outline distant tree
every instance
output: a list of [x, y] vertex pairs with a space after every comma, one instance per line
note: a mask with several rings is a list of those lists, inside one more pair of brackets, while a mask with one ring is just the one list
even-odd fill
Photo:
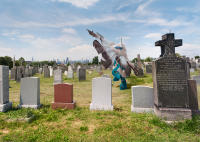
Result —
[[136, 58], [135, 58], [131, 60], [132, 63], [136, 63], [138, 59]]
[[95, 56], [92, 61], [92, 64], [96, 64], [97, 65], [99, 63], [98, 56]]
[[153, 58], [152, 57], [148, 57], [143, 60], [146, 62], [152, 62], [153, 60]]
[[200, 56], [195, 56], [195, 59], [199, 59], [200, 57]]
[[176, 53], [177, 58], [178, 57], [180, 57], [182, 56], [178, 53]]
[[24, 65], [26, 65], [25, 60], [23, 57], [20, 57], [18, 60], [20, 65], [26, 66]]
[[8, 67], [11, 68], [12, 68], [13, 64], [12, 58], [8, 56], [4, 56], [6, 57], [0, 57], [0, 65], [10, 66]]

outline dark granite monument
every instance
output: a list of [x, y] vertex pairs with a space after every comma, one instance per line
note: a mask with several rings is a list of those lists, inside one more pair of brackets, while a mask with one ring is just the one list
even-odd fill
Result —
[[188, 78], [187, 73], [187, 64], [185, 59], [176, 56], [175, 51], [175, 47], [181, 46], [182, 45], [182, 41], [181, 39], [175, 40], [174, 37], [174, 33], [169, 33], [162, 36], [162, 40], [156, 42], [154, 46], [161, 46], [161, 53], [160, 58], [159, 58], [153, 62], [153, 73], [154, 95], [154, 108], [155, 114], [167, 120], [173, 120], [190, 119], [192, 116], [192, 111], [190, 107], [190, 99], [189, 95], [192, 96], [189, 92]]

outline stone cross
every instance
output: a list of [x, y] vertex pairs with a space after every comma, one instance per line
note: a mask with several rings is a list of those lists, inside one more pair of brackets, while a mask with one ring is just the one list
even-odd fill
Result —
[[167, 34], [166, 34], [162, 36], [162, 40], [160, 40], [156, 42], [155, 41], [155, 46], [161, 46], [161, 53], [160, 57], [165, 56], [171, 55], [175, 55], [175, 47], [182, 46], [182, 39], [174, 39], [174, 33], [169, 33]]

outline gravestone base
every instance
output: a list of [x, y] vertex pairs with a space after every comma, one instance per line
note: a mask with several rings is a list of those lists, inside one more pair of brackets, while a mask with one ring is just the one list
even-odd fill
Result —
[[41, 108], [42, 105], [40, 104], [38, 105], [19, 105], [19, 108], [31, 108], [36, 109]]
[[76, 104], [75, 102], [69, 103], [63, 103], [55, 102], [53, 103], [52, 104], [52, 109], [56, 109], [60, 108], [65, 109], [74, 109]]
[[131, 106], [131, 110], [132, 112], [141, 113], [145, 113], [143, 112], [148, 113], [154, 113], [154, 109], [152, 108], [140, 108], [134, 107], [132, 104]]
[[156, 106], [154, 106], [154, 111], [157, 116], [162, 118], [168, 121], [177, 121], [187, 119], [191, 119], [192, 117], [192, 111], [191, 109], [183, 108], [159, 108]]
[[12, 109], [12, 102], [11, 102], [4, 104], [0, 104], [0, 112], [5, 112], [11, 109]]
[[90, 106], [90, 110], [113, 110], [113, 105], [108, 105], [110, 106], [106, 105], [99, 105], [91, 103]]

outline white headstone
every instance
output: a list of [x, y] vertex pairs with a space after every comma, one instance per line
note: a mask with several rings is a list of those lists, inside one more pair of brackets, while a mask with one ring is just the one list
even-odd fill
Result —
[[145, 112], [153, 112], [154, 104], [154, 100], [153, 89], [152, 87], [144, 86], [132, 86], [132, 100], [131, 111], [134, 112], [140, 112], [138, 113]]
[[96, 77], [98, 78], [93, 78], [92, 81], [92, 103], [90, 105], [90, 110], [113, 110], [112, 99], [112, 82], [111, 78], [103, 77]]
[[60, 69], [58, 69], [54, 71], [54, 84], [59, 84], [63, 83], [62, 76], [62, 70]]
[[54, 76], [53, 75], [53, 67], [50, 66], [49, 68], [50, 72], [50, 77]]
[[74, 78], [74, 73], [70, 65], [68, 68], [67, 78]]
[[69, 72], [65, 71], [64, 74], [67, 78], [67, 73]]

